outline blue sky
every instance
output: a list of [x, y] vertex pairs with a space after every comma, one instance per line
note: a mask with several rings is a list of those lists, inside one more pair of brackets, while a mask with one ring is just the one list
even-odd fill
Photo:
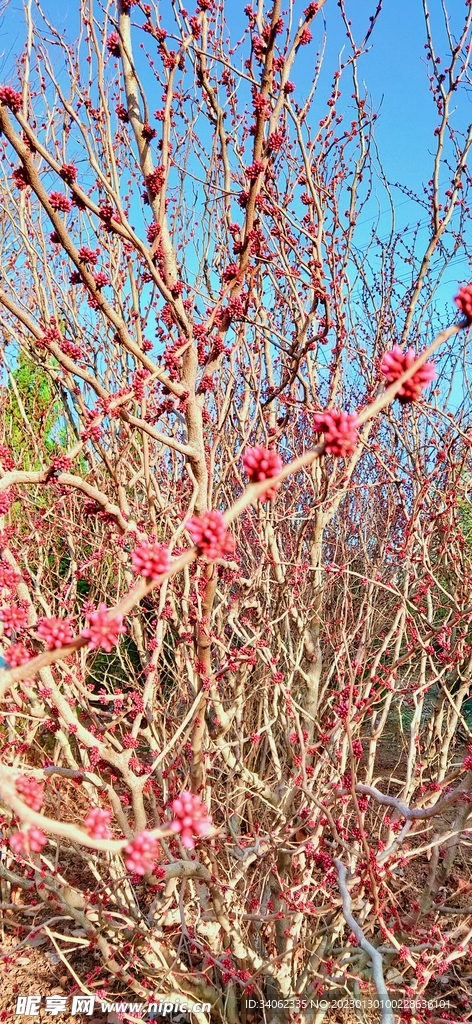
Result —
[[[369, 44], [371, 50], [359, 61], [359, 78], [372, 98], [373, 108], [379, 112], [375, 135], [386, 178], [391, 183], [398, 228], [406, 229], [419, 220], [425, 220], [424, 211], [394, 186], [398, 181], [414, 192], [423, 193], [425, 184], [431, 175], [432, 162], [433, 132], [438, 120], [429, 90], [425, 44], [426, 40], [422, 0], [383, 0], [383, 7]], [[23, 17], [21, 0], [9, 0], [0, 21], [0, 79], [7, 80], [14, 67], [14, 56], [23, 43]], [[327, 90], [340, 53], [347, 42], [344, 28], [336, 0], [327, 0], [322, 13], [327, 27], [326, 84]], [[74, 38], [78, 19], [79, 0], [44, 0], [43, 9], [56, 28], [65, 30], [70, 41]], [[376, 5], [376, 0], [345, 0], [347, 13], [352, 20], [354, 37], [360, 42]], [[431, 22], [439, 53], [446, 57], [446, 44], [441, 0], [430, 0]], [[380, 222], [379, 235], [387, 234], [390, 226], [388, 201], [379, 188], [377, 201], [373, 199], [372, 218], [367, 211], [360, 222], [365, 224], [366, 240], [378, 206], [385, 215], [385, 228]], [[299, 52], [298, 67], [306, 63], [307, 81], [314, 63], [314, 54], [322, 32], [322, 18], [318, 16], [313, 23], [314, 44]], [[247, 21], [243, 11], [246, 0], [230, 0], [227, 6], [229, 24], [236, 37]], [[453, 294], [458, 279], [468, 279], [469, 271], [466, 259], [455, 261], [448, 270], [443, 287], [449, 284]], [[460, 30], [466, 7], [465, 0], [447, 0], [453, 33]], [[464, 125], [471, 119], [472, 107], [469, 97], [461, 97]], [[295, 0], [293, 21], [295, 25], [308, 0]], [[347, 78], [342, 87], [346, 99], [349, 89]], [[168, 0], [162, 0], [161, 9], [168, 7]], [[194, 0], [185, 4], [192, 12]], [[141, 22], [142, 14], [135, 18]]]
[[[372, 98], [372, 106], [378, 113], [375, 136], [385, 175], [390, 185], [395, 206], [397, 229], [407, 229], [420, 220], [426, 225], [425, 212], [394, 185], [399, 183], [421, 196], [432, 172], [434, 149], [434, 130], [439, 120], [429, 88], [428, 76], [430, 72], [426, 56], [426, 34], [422, 0], [384, 0], [382, 11], [370, 40], [370, 50], [359, 60], [359, 78]], [[328, 36], [327, 66], [332, 67], [333, 61], [345, 42], [345, 29], [341, 20], [336, 0], [327, 0], [324, 9]], [[460, 255], [450, 263], [438, 294], [439, 299], [451, 305], [451, 313], [456, 313], [452, 301], [459, 280], [468, 280], [471, 274], [467, 259]], [[443, 67], [448, 65], [448, 43], [445, 30], [441, 0], [429, 0], [430, 24], [437, 54], [441, 56]], [[360, 41], [376, 4], [370, 0], [346, 0], [346, 10], [352, 19], [354, 36]], [[461, 30], [466, 10], [465, 0], [446, 0], [452, 35], [457, 36]], [[472, 88], [469, 95], [457, 95], [462, 130], [466, 130], [472, 118]], [[379, 204], [385, 216], [385, 229], [379, 228], [380, 236], [389, 234], [390, 212], [388, 203], [383, 196]], [[367, 232], [374, 219], [374, 213], [371, 219], [366, 216], [363, 220]], [[425, 230], [420, 236], [420, 241], [427, 240]]]
[[[430, 162], [428, 155], [436, 119], [432, 101], [428, 91], [427, 70], [424, 46], [425, 34], [421, 0], [383, 0], [384, 5], [370, 42], [370, 52], [360, 61], [360, 80], [364, 82], [379, 113], [376, 135], [389, 181], [401, 180], [412, 188], [417, 187], [429, 176]], [[14, 55], [23, 44], [23, 18], [21, 0], [10, 0], [0, 18], [0, 75], [4, 81], [14, 67]], [[326, 66], [331, 72], [346, 39], [336, 0], [327, 0], [323, 9], [328, 39]], [[80, 0], [44, 0], [43, 9], [57, 29], [63, 28], [72, 39]], [[360, 39], [375, 5], [375, 0], [346, 0], [346, 8], [352, 20], [355, 37]], [[238, 26], [247, 23], [242, 11], [245, 5], [244, 0], [231, 0], [229, 22]], [[430, 0], [433, 27], [440, 39], [442, 34], [441, 0]], [[462, 0], [449, 0], [448, 5], [459, 28], [465, 6]], [[305, 0], [295, 4], [295, 22], [306, 4]], [[308, 63], [312, 57], [313, 50], [308, 47], [303, 56]], [[186, 5], [191, 11], [194, 0]]]
[[[439, 120], [429, 88], [425, 43], [426, 39], [422, 0], [383, 0], [383, 8], [369, 42], [369, 51], [360, 58], [358, 70], [359, 81], [371, 98], [372, 108], [379, 113], [375, 134], [379, 154], [395, 205], [396, 229], [404, 232], [408, 241], [412, 238], [412, 228], [419, 220], [424, 226], [417, 240], [420, 248], [427, 245], [427, 221], [424, 210], [395, 186], [396, 181], [421, 196], [431, 173], [433, 164], [434, 130]], [[299, 51], [293, 78], [297, 83], [296, 97], [301, 102], [311, 80], [316, 51], [320, 45], [325, 21], [327, 37], [324, 71], [316, 98], [313, 113], [316, 118], [324, 116], [333, 73], [343, 59], [342, 51], [349, 55], [349, 46], [336, 0], [327, 0], [319, 17], [312, 23], [313, 43]], [[0, 1], [0, 61], [0, 82], [8, 82], [15, 67], [15, 55], [21, 50], [24, 39], [24, 18], [21, 0]], [[459, 283], [469, 279], [471, 271], [466, 258], [461, 255], [450, 262], [435, 298], [435, 306], [442, 319], [451, 322], [457, 314], [453, 299]], [[358, 252], [363, 253], [379, 211], [381, 215], [377, 230], [381, 239], [387, 237], [390, 227], [390, 209], [386, 195], [379, 184], [358, 223], [356, 237]], [[76, 38], [80, 0], [43, 0], [42, 9], [56, 29], [65, 32], [70, 43]], [[369, 15], [375, 11], [376, 0], [345, 0], [346, 11], [352, 21], [354, 38], [361, 42], [369, 23]], [[447, 46], [441, 0], [429, 0], [431, 22], [436, 49], [447, 64]], [[227, 0], [226, 9], [232, 37], [238, 39], [248, 22], [243, 12], [247, 0]], [[452, 34], [456, 35], [461, 29], [466, 8], [465, 0], [445, 0], [450, 12]], [[462, 130], [466, 129], [472, 113], [472, 92], [457, 97]], [[342, 82], [343, 104], [352, 106], [350, 80], [348, 75]], [[293, 22], [295, 26], [308, 0], [295, 0]], [[454, 396], [460, 402], [460, 382], [454, 384]], [[160, 0], [160, 10], [168, 9], [170, 0]], [[195, 0], [187, 0], [186, 7], [193, 13]], [[142, 14], [135, 13], [134, 21], [142, 22]], [[137, 42], [144, 38], [138, 32]], [[408, 270], [403, 280], [408, 281]]]
[[[419, 186], [425, 177], [429, 178], [429, 161], [427, 156], [437, 118], [429, 92], [427, 67], [424, 47], [425, 33], [421, 0], [386, 0], [372, 37], [370, 52], [360, 61], [360, 75], [372, 95], [374, 108], [379, 110], [376, 137], [389, 181], [406, 181], [410, 187]], [[351, 4], [353, 12], [370, 8], [370, 4], [361, 1]], [[327, 2], [328, 29], [334, 14], [334, 6]], [[353, 22], [366, 25], [367, 16], [363, 14]], [[433, 0], [432, 9], [440, 9], [439, 0]], [[451, 6], [460, 7], [458, 0], [452, 0]], [[440, 26], [439, 19], [433, 19]]]

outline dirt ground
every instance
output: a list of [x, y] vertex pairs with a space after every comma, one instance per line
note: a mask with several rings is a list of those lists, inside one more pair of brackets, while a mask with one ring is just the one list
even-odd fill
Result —
[[[40, 944], [25, 944], [17, 954], [12, 953], [18, 941], [5, 932], [1, 946], [2, 956], [13, 954], [9, 963], [4, 966], [0, 994], [0, 1022], [6, 1022], [37, 1021], [41, 1024], [50, 1024], [55, 1020], [62, 1024], [119, 1024], [119, 1017], [114, 1013], [102, 1013], [99, 997], [92, 1016], [79, 1013], [71, 1014], [71, 990], [73, 983], [69, 974], [50, 943], [39, 940]], [[322, 1024], [380, 1024], [380, 1012], [374, 1009], [365, 1010], [363, 1016], [356, 1016], [354, 1011], [332, 1008], [325, 1016]], [[432, 1024], [445, 1024], [448, 1019], [455, 1024], [464, 1024], [472, 1020], [472, 1010], [463, 1015], [455, 1000], [450, 1001], [450, 992], [447, 997], [450, 1004], [446, 1011], [438, 1010], [430, 1017]], [[39, 1013], [33, 1016], [16, 1015], [17, 997], [29, 995], [42, 997]], [[67, 996], [67, 1011], [54, 1014], [46, 1009], [46, 997]], [[178, 1013], [159, 1020], [166, 1020], [167, 1024], [190, 1024], [190, 1017]], [[267, 1017], [269, 1024], [276, 1024], [276, 1012]], [[105, 978], [97, 980], [96, 989], [100, 989], [106, 983]], [[255, 1024], [256, 1018], [248, 1014], [246, 1024]], [[442, 994], [437, 988], [434, 996], [430, 993], [429, 998], [441, 998]], [[136, 1024], [144, 1024], [146, 1017], [135, 1018]], [[394, 994], [401, 998], [401, 991]], [[123, 998], [117, 993], [116, 1000]], [[81, 966], [86, 967], [82, 957]], [[89, 966], [94, 966], [92, 958]], [[88, 952], [87, 959], [92, 957]]]
[[[28, 908], [20, 917], [10, 899], [22, 900], [17, 893], [13, 896], [0, 886], [0, 1022], [38, 1021], [42, 1024], [50, 1024], [55, 1020], [63, 1024], [120, 1024], [116, 1013], [101, 1013], [101, 992], [106, 991], [110, 1002], [110, 975], [101, 967], [98, 956], [81, 944], [80, 929], [75, 931], [71, 922], [58, 921], [57, 926], [62, 943], [68, 926], [67, 949], [69, 964], [77, 970], [76, 981], [49, 937], [40, 933], [40, 925], [52, 916], [42, 907]], [[430, 1015], [431, 1024], [472, 1024], [472, 954], [458, 961], [447, 974], [429, 985], [426, 998], [432, 1000], [443, 1000], [449, 1004], [443, 1011], [438, 1007]], [[454, 907], [460, 908], [472, 924], [472, 834], [463, 845], [449, 880]], [[380, 1012], [371, 1008], [356, 1016], [356, 1012], [338, 1008], [331, 1008], [324, 1018], [323, 1024], [379, 1024]], [[93, 1014], [71, 1013], [72, 995], [81, 991], [81, 980], [95, 969], [95, 979], [89, 989], [98, 993]], [[392, 734], [382, 753], [382, 777], [386, 784], [397, 769], [402, 756], [397, 737]], [[409, 899], [413, 891], [421, 890], [423, 879], [419, 865], [413, 865], [404, 872], [405, 900]], [[18, 997], [42, 996], [39, 1012], [28, 1016], [16, 1013]], [[77, 794], [74, 790], [74, 799], [60, 808], [63, 820], [76, 820], [86, 812], [77, 806]], [[53, 1012], [46, 1000], [55, 997], [66, 997], [66, 1011]], [[190, 1024], [190, 1017], [176, 1013], [163, 1019], [169, 1024]], [[29, 929], [37, 928], [39, 933], [20, 942], [17, 930], [20, 919], [27, 933]], [[114, 997], [116, 1001], [140, 1002], [139, 997], [127, 996], [117, 991]], [[261, 1024], [262, 1018], [259, 1010], [256, 1015], [247, 1014], [246, 1024]], [[401, 987], [390, 988], [392, 997], [402, 999]], [[269, 1024], [277, 1024], [276, 1010], [265, 1018]], [[68, 867], [77, 871], [76, 858]], [[461, 1005], [461, 998], [470, 1001], [468, 1006]], [[149, 1018], [134, 1018], [140, 1024]], [[447, 920], [447, 928], [451, 929], [451, 920]], [[88, 881], [84, 877], [81, 882], [86, 886]], [[428, 870], [424, 863], [424, 878]], [[50, 924], [53, 935], [55, 924]]]

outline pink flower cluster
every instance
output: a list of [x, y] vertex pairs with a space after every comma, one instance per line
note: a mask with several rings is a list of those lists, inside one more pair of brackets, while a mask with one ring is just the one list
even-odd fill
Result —
[[126, 847], [124, 851], [125, 857], [125, 864], [128, 870], [134, 873], [142, 876], [152, 869], [156, 860], [157, 854], [157, 841], [148, 831], [144, 830], [136, 836]]
[[[2, 590], [6, 589], [10, 590], [17, 587], [21, 577], [6, 561], [0, 558], [0, 589]], [[2, 464], [6, 468], [6, 463], [7, 455], [3, 459], [0, 452], [0, 472], [2, 468]]]
[[56, 341], [60, 341], [62, 336], [57, 326], [56, 320], [53, 317], [47, 326], [44, 327], [43, 332], [42, 341], [47, 344], [52, 343]]
[[[390, 384], [397, 380], [418, 358], [413, 349], [404, 352], [400, 346], [395, 345], [392, 350], [385, 353], [382, 358], [380, 369], [386, 380]], [[412, 377], [401, 386], [396, 396], [402, 404], [416, 401], [421, 397], [421, 393], [436, 376], [436, 371], [433, 363], [426, 362], [414, 373]]]
[[30, 183], [28, 173], [22, 164], [12, 172], [12, 179], [17, 188], [22, 191], [29, 187]]
[[71, 459], [64, 455], [54, 456], [51, 461], [55, 473], [67, 472], [70, 470], [72, 463]]
[[98, 271], [94, 276], [95, 285], [99, 289], [109, 284], [109, 279], [107, 275], [104, 271]]
[[47, 649], [51, 650], [65, 646], [73, 639], [73, 630], [69, 619], [62, 619], [55, 617], [49, 618], [41, 618], [38, 623], [36, 630], [38, 636], [46, 642]]
[[468, 325], [472, 324], [472, 281], [468, 285], [462, 286], [454, 300], [460, 311], [463, 313]]
[[22, 95], [9, 86], [2, 86], [0, 89], [0, 101], [15, 112], [20, 110], [22, 105]]
[[11, 470], [15, 468], [15, 461], [11, 454], [10, 450], [6, 445], [0, 444], [0, 460], [5, 471]]
[[14, 498], [12, 489], [8, 490], [0, 493], [0, 516], [6, 515], [9, 510]]
[[221, 511], [215, 510], [206, 512], [201, 516], [193, 516], [188, 520], [186, 527], [192, 538], [198, 550], [199, 555], [203, 556], [209, 561], [213, 561], [219, 558], [223, 558], [228, 554], [234, 553], [235, 545], [234, 537], [229, 532]]
[[113, 31], [107, 38], [106, 42], [106, 46], [108, 50], [112, 56], [120, 56], [120, 38], [117, 32]]
[[96, 610], [91, 612], [88, 616], [90, 625], [81, 631], [81, 636], [89, 640], [89, 648], [94, 649], [100, 648], [108, 652], [116, 645], [120, 634], [126, 633], [126, 628], [123, 626], [121, 617], [109, 618], [107, 606], [102, 602]]
[[27, 609], [19, 605], [13, 604], [0, 610], [0, 618], [3, 622], [4, 627], [4, 631], [7, 636], [11, 636], [13, 631], [19, 631], [25, 628], [27, 624]]
[[96, 839], [104, 839], [109, 838], [111, 834], [108, 826], [111, 819], [111, 811], [99, 808], [92, 808], [89, 812], [84, 820], [84, 825], [89, 835]]
[[326, 452], [336, 458], [344, 458], [349, 456], [354, 452], [358, 438], [358, 430], [359, 422], [356, 414], [333, 409], [314, 414], [314, 430], [324, 434], [325, 448]]
[[57, 211], [69, 212], [72, 206], [72, 200], [66, 196], [62, 193], [54, 191], [49, 194], [49, 201], [53, 209]]
[[253, 163], [246, 168], [246, 174], [250, 180], [255, 180], [260, 174], [264, 173], [265, 169], [265, 165], [263, 161], [259, 160], [255, 160]]
[[17, 667], [28, 662], [31, 658], [30, 652], [20, 643], [11, 645], [4, 652], [4, 659], [11, 669], [12, 668]]
[[126, 107], [122, 104], [118, 104], [115, 108], [115, 112], [119, 120], [123, 123], [129, 123], [129, 116]]
[[132, 380], [133, 392], [136, 399], [140, 401], [144, 398], [146, 385], [149, 375], [149, 371], [144, 368], [139, 368], [134, 374]]
[[83, 246], [78, 249], [78, 256], [81, 261], [89, 263], [94, 266], [97, 264], [99, 256], [99, 250], [93, 250], [87, 246]]
[[[243, 462], [244, 468], [251, 482], [259, 482], [270, 478], [276, 476], [281, 469], [283, 464], [282, 460], [278, 453], [272, 449], [267, 449], [260, 445], [246, 448], [243, 457]], [[279, 485], [276, 485], [266, 490], [260, 497], [261, 501], [273, 500]]]
[[76, 181], [78, 172], [76, 166], [73, 164], [63, 164], [61, 167], [60, 174], [63, 179], [67, 184], [72, 185]]
[[11, 849], [18, 855], [26, 854], [28, 851], [40, 853], [48, 840], [42, 831], [35, 826], [31, 826], [26, 833], [21, 831], [17, 831], [11, 834], [9, 842]]
[[44, 788], [33, 776], [19, 776], [15, 781], [15, 787], [17, 792], [23, 800], [25, 804], [35, 811], [40, 812], [44, 798]]
[[165, 169], [163, 165], [160, 165], [151, 173], [145, 176], [145, 182], [146, 186], [153, 197], [158, 195], [162, 187], [165, 177]]
[[132, 563], [135, 572], [140, 574], [149, 579], [155, 580], [168, 571], [170, 566], [170, 556], [168, 548], [164, 545], [159, 543], [155, 543], [141, 542], [135, 549], [132, 555]]
[[179, 833], [183, 846], [188, 849], [193, 849], [195, 845], [194, 836], [206, 836], [213, 830], [213, 822], [207, 808], [201, 801], [199, 796], [184, 790], [179, 797], [172, 802], [172, 810], [176, 816], [170, 826], [173, 832]]
[[270, 134], [267, 140], [267, 150], [270, 152], [276, 152], [280, 149], [283, 144], [285, 136], [283, 130], [279, 129]]
[[141, 132], [143, 138], [148, 142], [153, 140], [157, 135], [157, 131], [147, 122], [145, 122], [142, 127]]

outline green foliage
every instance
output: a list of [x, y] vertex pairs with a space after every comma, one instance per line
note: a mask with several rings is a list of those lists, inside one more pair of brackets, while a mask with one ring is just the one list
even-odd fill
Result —
[[61, 415], [61, 404], [55, 393], [49, 375], [29, 358], [21, 353], [16, 368], [12, 373], [4, 395], [3, 420], [5, 432], [5, 439], [19, 465], [25, 470], [39, 470], [55, 454], [63, 450], [66, 439], [66, 431], [60, 423]]
[[87, 661], [86, 685], [99, 688], [104, 688], [111, 692], [120, 691], [126, 688], [141, 675], [142, 669], [138, 649], [131, 635], [127, 634], [121, 637], [120, 642], [110, 653], [100, 649], [89, 653]]
[[467, 550], [472, 556], [472, 503], [468, 500], [464, 500], [460, 502], [460, 521], [461, 529], [464, 535]]

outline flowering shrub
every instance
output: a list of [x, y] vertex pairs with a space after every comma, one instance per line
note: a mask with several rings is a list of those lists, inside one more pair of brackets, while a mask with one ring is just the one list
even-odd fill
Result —
[[[450, 286], [450, 267], [471, 264], [471, 187], [467, 103], [472, 59], [470, 10], [446, 2], [424, 24], [433, 116], [431, 171], [417, 200], [407, 160], [401, 185], [409, 199], [407, 230], [389, 218], [391, 165], [378, 174], [374, 103], [365, 91], [366, 54], [382, 29], [382, 4], [339, 3], [332, 38], [321, 50], [326, 2], [235, 6], [201, 0], [188, 13], [180, 3], [95, 5], [83, 0], [64, 33], [45, 28], [38, 5], [27, 6], [24, 33], [17, 18], [9, 65], [19, 71], [0, 87], [2, 151], [0, 533], [0, 880], [7, 899], [8, 954], [14, 964], [34, 935], [52, 939], [76, 989], [114, 1000], [209, 1002], [201, 1017], [232, 1024], [251, 1019], [250, 995], [265, 1007], [251, 1016], [289, 1024], [322, 998], [339, 1017], [339, 995], [383, 1001], [383, 1024], [392, 1024], [385, 995], [415, 995], [418, 1024], [427, 1024], [422, 1002], [445, 994], [453, 1020], [470, 1017], [468, 872], [472, 790], [470, 670], [472, 647], [471, 395], [468, 390], [472, 285]], [[399, 1007], [399, 1024], [408, 1024], [412, 1010]], [[294, 1016], [293, 993], [308, 1006]]]

